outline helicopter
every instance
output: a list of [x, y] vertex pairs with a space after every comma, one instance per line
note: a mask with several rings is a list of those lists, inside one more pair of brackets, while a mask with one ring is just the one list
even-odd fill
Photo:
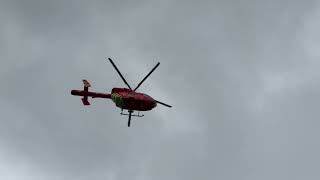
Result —
[[[71, 94], [75, 96], [82, 96], [82, 102], [84, 106], [90, 105], [89, 100], [88, 102], [88, 97], [97, 98], [101, 98], [110, 99], [114, 102], [117, 107], [121, 109], [121, 115], [125, 115], [128, 116], [128, 127], [130, 127], [131, 121], [131, 116], [138, 117], [144, 117], [140, 113], [140, 111], [149, 111], [156, 107], [158, 103], [159, 104], [171, 108], [172, 106], [154, 99], [150, 96], [144, 93], [137, 92], [137, 90], [142, 84], [152, 73], [160, 64], [159, 61], [155, 66], [140, 82], [133, 90], [121, 73], [111, 58], [108, 59], [119, 75], [125, 84], [129, 88], [118, 88], [116, 87], [111, 90], [111, 93], [107, 93], [95, 92], [89, 91], [89, 87], [92, 87], [88, 80], [82, 79], [84, 90], [71, 90]], [[128, 110], [128, 113], [123, 113], [123, 110]], [[133, 114], [135, 110], [139, 113]]]

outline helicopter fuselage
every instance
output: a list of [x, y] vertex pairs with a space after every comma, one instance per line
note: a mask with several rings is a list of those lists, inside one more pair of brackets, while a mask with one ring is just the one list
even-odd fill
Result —
[[112, 101], [116, 104], [116, 106], [122, 109], [132, 110], [141, 111], [148, 111], [156, 107], [157, 103], [153, 98], [146, 94], [132, 91], [130, 89], [124, 88], [113, 88], [111, 92], [111, 97]]

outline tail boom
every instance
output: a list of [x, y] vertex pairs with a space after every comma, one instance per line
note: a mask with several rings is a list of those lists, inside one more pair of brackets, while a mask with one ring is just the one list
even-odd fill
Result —
[[79, 90], [72, 90], [71, 93], [72, 95], [79, 96], [87, 97], [98, 98], [106, 98], [111, 99], [111, 94], [103, 93], [94, 92]]

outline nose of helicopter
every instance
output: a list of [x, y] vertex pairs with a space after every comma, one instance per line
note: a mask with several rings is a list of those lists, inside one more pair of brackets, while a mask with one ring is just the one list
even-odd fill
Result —
[[155, 108], [157, 105], [157, 103], [154, 99], [152, 102], [152, 108]]

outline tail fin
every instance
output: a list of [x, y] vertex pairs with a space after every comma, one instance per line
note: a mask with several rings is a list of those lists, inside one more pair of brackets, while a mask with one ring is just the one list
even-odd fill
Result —
[[85, 96], [81, 99], [83, 104], [83, 105], [87, 106], [85, 105], [90, 105], [89, 101], [88, 100], [88, 96]]
[[91, 88], [91, 85], [88, 81], [84, 79], [83, 81], [82, 79], [84, 87], [84, 92], [83, 90], [84, 94], [84, 95], [82, 99], [83, 105], [86, 105], [84, 106], [89, 105], [90, 105], [89, 101], [88, 100], [88, 91], [90, 86]]
[[88, 81], [84, 79], [85, 80], [81, 80], [83, 81], [84, 89], [85, 91], [87, 89], [88, 92], [88, 88], [92, 86], [91, 85], [89, 82], [90, 81]]
[[82, 90], [71, 90], [71, 94], [77, 96], [81, 96], [83, 97], [82, 100], [83, 105], [88, 106], [86, 105], [90, 105], [90, 103], [88, 101], [88, 97], [97, 98], [104, 98], [111, 99], [111, 94], [106, 93], [92, 92], [89, 91], [89, 87], [91, 87], [90, 83], [86, 80], [81, 80], [83, 81], [84, 89]]

